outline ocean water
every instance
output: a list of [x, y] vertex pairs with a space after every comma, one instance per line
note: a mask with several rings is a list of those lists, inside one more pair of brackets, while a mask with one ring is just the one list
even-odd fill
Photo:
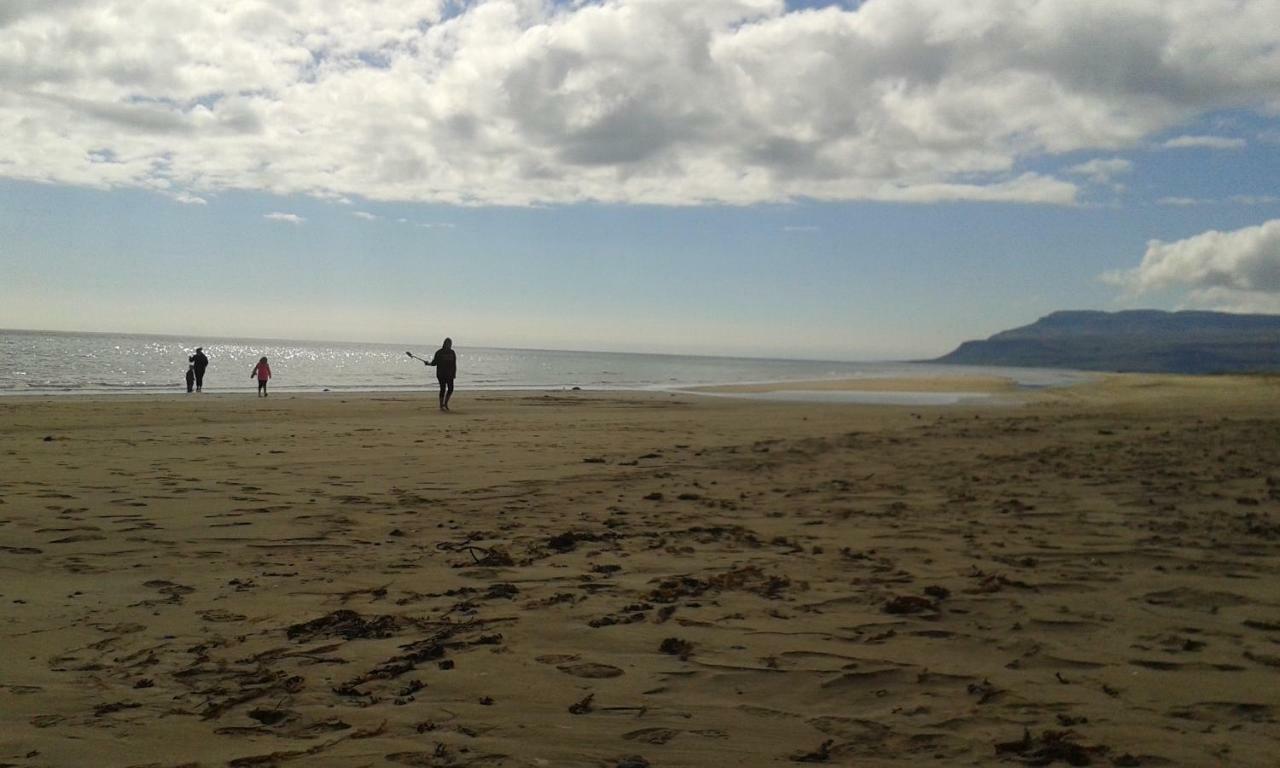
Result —
[[[411, 391], [435, 387], [434, 370], [406, 356], [405, 345], [369, 343], [187, 338], [172, 336], [74, 333], [0, 330], [0, 395], [40, 394], [185, 393], [186, 358], [200, 345], [211, 360], [204, 385], [205, 392], [254, 392], [250, 372], [260, 356], [268, 356], [273, 374], [271, 391]], [[1008, 376], [1026, 386], [1056, 386], [1087, 376], [1071, 371], [948, 366], [910, 363], [866, 363], [488, 348], [458, 346], [460, 390], [544, 389], [627, 390], [664, 390], [703, 385], [872, 377]], [[429, 357], [435, 345], [412, 348], [419, 356]]]

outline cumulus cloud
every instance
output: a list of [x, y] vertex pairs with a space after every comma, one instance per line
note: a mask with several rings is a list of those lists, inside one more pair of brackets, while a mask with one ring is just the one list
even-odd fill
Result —
[[379, 217], [371, 213], [366, 212], [362, 211], [355, 211], [352, 215], [358, 218], [370, 221], [377, 220]]
[[1227, 150], [1241, 149], [1247, 146], [1247, 142], [1243, 139], [1238, 138], [1206, 135], [1184, 135], [1165, 141], [1162, 146], [1168, 149], [1204, 148], [1208, 149]]
[[177, 192], [172, 195], [173, 200], [186, 205], [207, 205], [207, 200], [199, 196], [186, 192]]
[[264, 214], [263, 218], [268, 220], [292, 224], [299, 225], [305, 222], [305, 218], [296, 214], [279, 212], [271, 212], [273, 213]]
[[[0, 9], [0, 176], [99, 187], [181, 188], [200, 194], [235, 188], [327, 198], [517, 205], [592, 201], [659, 204], [748, 203], [802, 199], [983, 200], [1071, 204], [1079, 194], [1075, 182], [1025, 170], [1038, 160], [1069, 152], [1114, 153], [1218, 109], [1280, 111], [1280, 57], [1274, 55], [1280, 0], [967, 0], [874, 0], [814, 10], [788, 10], [783, 0], [470, 0], [399, 0], [192, 3], [184, 0], [12, 0]], [[110, 149], [112, 163], [93, 160]]]
[[1171, 288], [1187, 290], [1189, 298], [1194, 305], [1237, 310], [1249, 307], [1253, 312], [1268, 306], [1280, 306], [1280, 219], [1272, 219], [1260, 225], [1224, 232], [1212, 230], [1175, 242], [1150, 241], [1140, 265], [1134, 269], [1105, 274], [1102, 279], [1135, 295]]

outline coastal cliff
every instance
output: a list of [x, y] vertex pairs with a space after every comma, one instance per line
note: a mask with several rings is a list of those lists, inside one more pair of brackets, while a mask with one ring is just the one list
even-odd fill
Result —
[[1059, 311], [1046, 316], [1028, 325], [998, 333], [985, 340], [964, 342], [953, 352], [929, 362], [952, 364], [1048, 367], [1086, 370], [1199, 374], [1280, 371], [1280, 315], [1238, 314], [1202, 311], [1181, 311], [1135, 310], [1110, 313], [1098, 311]]

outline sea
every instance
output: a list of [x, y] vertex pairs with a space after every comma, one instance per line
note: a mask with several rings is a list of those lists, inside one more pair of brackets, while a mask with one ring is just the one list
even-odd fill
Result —
[[[250, 372], [260, 357], [268, 357], [272, 371], [271, 390], [282, 392], [408, 392], [435, 388], [434, 370], [405, 354], [410, 351], [428, 359], [435, 346], [410, 347], [380, 343], [197, 338], [154, 335], [0, 330], [0, 395], [31, 395], [184, 394], [188, 358], [199, 345], [211, 361], [203, 386], [206, 393], [254, 392]], [[904, 378], [946, 376], [1006, 376], [1026, 387], [1061, 386], [1089, 376], [1080, 372], [1043, 369], [978, 367], [899, 362], [856, 362], [472, 347], [458, 346], [458, 390], [681, 390], [696, 386], [857, 378]], [[907, 393], [903, 395], [777, 392], [775, 399], [855, 399], [865, 402], [951, 402], [959, 399], [943, 393]]]

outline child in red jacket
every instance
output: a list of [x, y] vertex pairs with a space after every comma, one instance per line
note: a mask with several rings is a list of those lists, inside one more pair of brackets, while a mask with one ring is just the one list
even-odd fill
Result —
[[256, 377], [258, 382], [258, 395], [261, 397], [267, 397], [267, 383], [271, 376], [271, 371], [269, 366], [267, 357], [263, 356], [259, 361], [249, 376], [252, 378]]

